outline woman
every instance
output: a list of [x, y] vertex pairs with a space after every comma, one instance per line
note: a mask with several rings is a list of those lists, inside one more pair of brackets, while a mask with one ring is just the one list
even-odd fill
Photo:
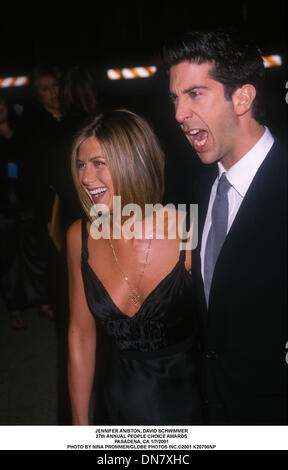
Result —
[[[94, 375], [96, 369], [96, 418], [101, 424], [201, 424], [198, 388], [198, 362], [196, 329], [193, 311], [190, 269], [191, 251], [180, 250], [181, 235], [168, 238], [169, 216], [164, 217], [163, 237], [159, 238], [154, 215], [140, 218], [148, 204], [160, 203], [163, 195], [163, 157], [155, 136], [146, 122], [138, 116], [126, 110], [116, 110], [99, 116], [81, 131], [74, 144], [72, 154], [72, 171], [75, 185], [84, 209], [88, 217], [88, 221], [77, 220], [69, 229], [67, 235], [67, 248], [70, 295], [69, 362], [68, 372], [73, 421], [77, 425], [89, 423], [89, 407]], [[123, 212], [116, 214], [113, 196], [121, 196], [122, 209], [133, 203], [138, 209], [139, 216], [132, 224]], [[100, 213], [97, 220], [90, 213], [93, 204], [99, 204]], [[130, 233], [137, 229], [137, 238], [128, 236], [127, 222]], [[104, 231], [107, 219], [110, 230], [110, 239]], [[99, 219], [102, 220], [103, 237], [97, 228]]]
[[[38, 65], [33, 69], [32, 84], [36, 95], [36, 99], [40, 107], [43, 111], [43, 115], [47, 113], [50, 117], [57, 121], [61, 121], [62, 115], [60, 102], [59, 95], [59, 89], [60, 73], [59, 69], [55, 66], [47, 64]], [[48, 122], [48, 117], [46, 117], [46, 121]]]

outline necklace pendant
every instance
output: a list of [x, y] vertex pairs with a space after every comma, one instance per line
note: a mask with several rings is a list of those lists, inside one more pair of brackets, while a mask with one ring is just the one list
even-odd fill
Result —
[[140, 295], [137, 295], [137, 291], [134, 289], [133, 288], [132, 293], [129, 297], [133, 302], [136, 307], [137, 307], [139, 303], [138, 300], [139, 298], [140, 300]]

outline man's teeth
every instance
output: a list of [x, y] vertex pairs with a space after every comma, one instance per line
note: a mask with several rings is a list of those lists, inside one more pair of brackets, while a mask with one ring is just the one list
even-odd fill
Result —
[[90, 194], [96, 196], [94, 195], [98, 195], [107, 191], [108, 188], [102, 187], [103, 188], [98, 188], [94, 190], [90, 190], [89, 192]]
[[197, 140], [197, 138], [195, 138], [195, 143], [199, 146], [201, 147], [202, 146], [206, 143], [208, 138], [208, 134], [204, 131], [200, 129], [194, 129], [188, 132], [190, 136], [195, 136], [200, 133], [201, 133], [203, 137], [203, 131], [205, 137], [201, 140]]
[[198, 129], [193, 129], [195, 130], [191, 130], [189, 133], [190, 135], [194, 135], [199, 133], [201, 131]]
[[204, 139], [200, 141], [197, 141], [197, 145], [200, 146], [202, 146], [206, 143], [207, 139], [207, 138]]

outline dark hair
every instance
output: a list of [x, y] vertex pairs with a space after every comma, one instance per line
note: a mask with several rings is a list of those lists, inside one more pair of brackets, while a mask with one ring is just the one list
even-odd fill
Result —
[[92, 77], [87, 69], [78, 66], [74, 66], [69, 69], [66, 72], [60, 93], [62, 100], [63, 114], [80, 113], [91, 115], [96, 114], [97, 102], [95, 86]]
[[162, 55], [165, 67], [169, 69], [171, 66], [176, 65], [183, 61], [200, 64], [209, 62], [214, 65], [209, 76], [223, 84], [226, 99], [230, 99], [235, 90], [245, 84], [252, 84], [255, 88], [257, 93], [253, 103], [252, 112], [253, 117], [260, 123], [263, 119], [264, 115], [262, 107], [261, 98], [263, 91], [265, 71], [263, 60], [260, 50], [256, 44], [242, 32], [219, 29], [215, 30], [188, 32], [176, 38], [169, 40], [164, 44]]

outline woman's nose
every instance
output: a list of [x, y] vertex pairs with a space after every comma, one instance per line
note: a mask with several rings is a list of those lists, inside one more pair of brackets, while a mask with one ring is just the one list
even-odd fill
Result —
[[91, 165], [87, 164], [84, 169], [83, 173], [82, 174], [82, 180], [83, 184], [89, 185], [90, 184], [93, 182], [95, 182], [95, 171], [93, 171], [93, 167]]
[[53, 87], [50, 89], [50, 93], [51, 97], [55, 98], [56, 97], [58, 96], [58, 89], [57, 87]]

